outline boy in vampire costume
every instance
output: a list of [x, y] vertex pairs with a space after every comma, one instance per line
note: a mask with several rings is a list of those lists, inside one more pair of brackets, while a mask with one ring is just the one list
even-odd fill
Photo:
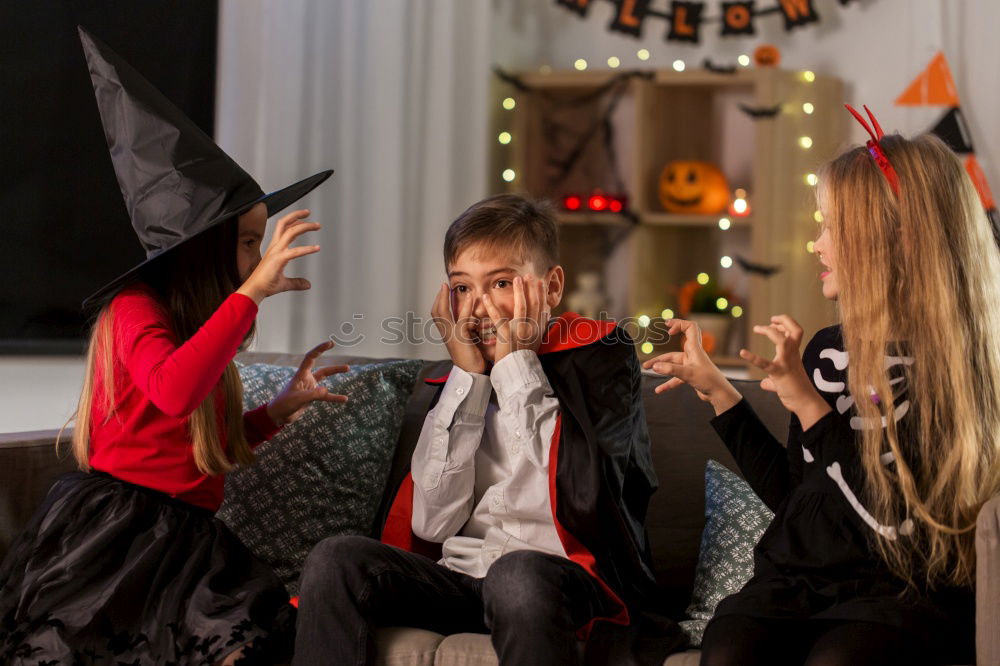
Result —
[[[649, 498], [656, 487], [640, 390], [640, 370], [631, 339], [619, 326], [569, 313], [553, 319], [549, 313], [561, 300], [565, 274], [558, 264], [557, 229], [549, 209], [515, 195], [499, 195], [474, 204], [453, 222], [446, 234], [444, 253], [449, 282], [441, 285], [432, 312], [454, 364], [448, 376], [428, 381], [440, 387], [413, 454], [410, 474], [399, 487], [379, 542], [362, 536], [336, 536], [320, 542], [308, 557], [302, 576], [295, 663], [375, 664], [375, 627], [412, 626], [448, 634], [464, 632], [489, 633], [501, 665], [608, 663], [614, 650], [628, 652], [657, 597], [644, 522]], [[675, 625], [662, 622], [643, 653], [657, 664], [680, 641]]]

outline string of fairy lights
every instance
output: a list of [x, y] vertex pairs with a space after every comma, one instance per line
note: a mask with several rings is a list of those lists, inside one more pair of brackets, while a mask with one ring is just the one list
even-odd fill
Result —
[[[736, 188], [728, 215], [720, 216], [717, 227], [723, 231], [731, 230], [733, 223], [730, 215], [742, 216], [748, 214], [749, 204], [746, 189]], [[736, 320], [744, 315], [744, 309], [740, 304], [730, 303], [728, 298], [720, 296], [716, 299], [715, 306], [720, 313], [728, 312]], [[516, 140], [511, 130], [504, 128], [498, 134], [496, 139], [502, 146], [509, 146]], [[805, 133], [796, 138], [797, 146], [804, 151], [810, 151], [814, 144], [813, 138]], [[509, 94], [500, 101], [502, 111], [511, 112], [517, 108], [517, 98]], [[514, 183], [518, 176], [515, 170], [508, 166], [501, 171], [500, 176], [505, 183]], [[818, 176], [811, 171], [802, 175], [802, 182], [812, 189], [818, 185]], [[798, 78], [808, 86], [816, 81], [816, 74], [810, 70], [801, 70]], [[804, 116], [812, 116], [817, 109], [812, 101], [803, 101], [800, 107]], [[724, 255], [719, 258], [719, 267], [724, 270], [731, 269], [735, 262], [731, 256]], [[609, 56], [606, 60], [607, 66], [614, 71], [624, 64], [619, 56]], [[573, 64], [574, 70], [584, 72], [591, 66], [585, 58], [576, 58]], [[670, 65], [675, 72], [684, 72], [688, 67], [683, 59], [674, 59]], [[636, 51], [635, 56], [641, 62], [649, 61], [652, 55], [648, 49], [642, 48]], [[707, 285], [712, 279], [708, 272], [699, 272], [695, 279], [699, 285]], [[736, 59], [739, 67], [748, 68], [752, 61], [749, 55], [741, 54]], [[649, 326], [653, 318], [646, 314], [639, 314], [636, 322], [643, 327]], [[674, 318], [676, 312], [671, 308], [664, 308], [659, 314], [664, 320]], [[652, 342], [644, 342], [641, 348], [643, 353], [650, 354], [655, 350]], [[812, 222], [823, 223], [822, 213], [817, 209], [812, 214]], [[808, 253], [815, 253], [814, 240], [808, 240], [805, 249]], [[544, 75], [552, 73], [552, 66], [542, 65], [538, 71]]]

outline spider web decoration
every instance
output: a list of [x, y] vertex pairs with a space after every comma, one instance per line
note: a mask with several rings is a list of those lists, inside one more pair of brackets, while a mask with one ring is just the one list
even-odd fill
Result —
[[[516, 76], [495, 66], [494, 71], [497, 77], [531, 98], [537, 104], [543, 150], [545, 156], [543, 190], [555, 194], [565, 191], [569, 182], [586, 183], [585, 192], [600, 191], [622, 193], [627, 191], [621, 173], [615, 142], [614, 114], [634, 78], [651, 79], [652, 73], [636, 71], [622, 72], [595, 89], [578, 94], [554, 94], [549, 90], [532, 88]], [[619, 214], [633, 222], [638, 222], [638, 216], [626, 206]], [[593, 106], [598, 106], [598, 114], [590, 113]]]

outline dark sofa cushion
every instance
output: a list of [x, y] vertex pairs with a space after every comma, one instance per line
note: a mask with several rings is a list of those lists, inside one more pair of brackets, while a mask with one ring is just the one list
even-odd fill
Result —
[[[739, 474], [736, 463], [709, 423], [715, 414], [708, 404], [700, 400], [691, 388], [683, 386], [658, 396], [652, 389], [664, 381], [662, 377], [647, 375], [643, 377], [643, 396], [659, 488], [652, 498], [647, 519], [655, 572], [666, 593], [669, 606], [680, 617], [690, 599], [704, 521], [704, 472], [707, 461], [712, 458]], [[776, 396], [763, 390], [756, 381], [735, 380], [734, 384], [755, 409], [765, 424], [780, 441], [785, 442], [789, 418]]]
[[76, 469], [75, 459], [71, 455], [69, 441], [73, 432], [67, 430], [63, 436], [62, 450], [57, 454], [55, 443], [56, 431], [41, 431], [33, 433], [14, 433], [0, 436], [0, 560], [2, 560], [14, 539], [22, 532], [55, 479], [62, 474]]

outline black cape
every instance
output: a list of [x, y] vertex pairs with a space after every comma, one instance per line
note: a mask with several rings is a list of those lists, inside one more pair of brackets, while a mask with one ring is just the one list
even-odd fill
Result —
[[[579, 630], [581, 638], [609, 635], [609, 642], [648, 642], [648, 634], [655, 634], [649, 656], [661, 664], [665, 655], [683, 642], [673, 623], [655, 614], [661, 603], [651, 564], [650, 545], [644, 525], [649, 499], [657, 487], [641, 393], [641, 367], [635, 354], [634, 342], [622, 328], [611, 322], [594, 321], [569, 312], [553, 322], [546, 341], [538, 351], [541, 365], [561, 406], [550, 452], [550, 494], [557, 532], [568, 557], [600, 581], [618, 613], [607, 617], [596, 617]], [[412, 478], [408, 476], [399, 488], [382, 533], [382, 542], [436, 559], [440, 557], [440, 544], [429, 544], [412, 533]], [[647, 639], [640, 638], [628, 630], [642, 628]], [[447, 378], [427, 380], [442, 385]]]

